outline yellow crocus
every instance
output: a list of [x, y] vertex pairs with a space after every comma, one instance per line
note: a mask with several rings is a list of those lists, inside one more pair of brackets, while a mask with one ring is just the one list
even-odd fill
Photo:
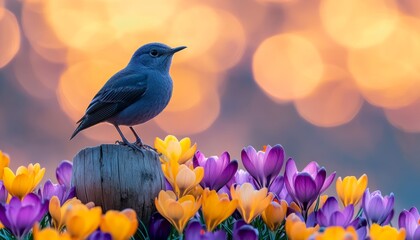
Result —
[[405, 229], [403, 228], [398, 231], [398, 230], [388, 225], [384, 226], [381, 226], [375, 223], [370, 228], [370, 239], [373, 240], [391, 239], [396, 240], [404, 240], [406, 235]]
[[337, 194], [344, 206], [347, 206], [351, 204], [355, 205], [359, 202], [363, 195], [367, 187], [368, 183], [368, 178], [366, 174], [364, 174], [358, 179], [357, 180], [355, 176], [348, 176], [343, 179], [343, 181], [340, 176], [336, 181], [336, 188]]
[[332, 227], [327, 227], [323, 233], [318, 234], [315, 236], [315, 240], [332, 240], [330, 239], [339, 240], [358, 240], [358, 236], [354, 227], [350, 226], [345, 229], [343, 227], [339, 226], [330, 226]]
[[177, 230], [181, 234], [189, 220], [194, 216], [199, 209], [201, 205], [201, 197], [197, 201], [193, 195], [187, 195], [182, 197], [177, 200], [175, 193], [171, 191], [165, 191], [161, 190], [157, 198], [155, 198], [155, 204], [157, 209], [159, 213], [169, 221]]
[[288, 205], [286, 201], [282, 200], [280, 202], [276, 201], [272, 201], [262, 213], [261, 215], [263, 220], [264, 221], [271, 231], [275, 231], [281, 224], [285, 218], [287, 211]]
[[224, 193], [219, 194], [214, 190], [210, 191], [207, 187], [203, 192], [202, 199], [202, 210], [207, 230], [209, 232], [213, 231], [215, 227], [225, 220], [230, 216], [231, 216], [237, 207], [238, 203], [237, 199], [230, 201], [228, 194]]
[[176, 137], [172, 135], [167, 135], [164, 140], [157, 137], [154, 142], [154, 146], [158, 152], [162, 154], [160, 158], [162, 162], [166, 162], [171, 159], [175, 160], [179, 163], [182, 164], [191, 159], [196, 151], [198, 145], [195, 143], [191, 147], [191, 141], [189, 137], [184, 138], [179, 141]]
[[286, 225], [285, 223], [286, 234], [289, 240], [304, 240], [308, 239], [311, 235], [315, 233], [319, 230], [319, 226], [313, 227], [306, 227], [306, 223], [301, 220], [295, 213], [291, 213], [286, 219]]
[[29, 163], [28, 167], [20, 166], [17, 170], [15, 175], [12, 170], [8, 167], [4, 167], [4, 173], [3, 177], [4, 185], [8, 192], [13, 196], [19, 197], [21, 199], [29, 193], [33, 191], [42, 179], [45, 173], [45, 168], [41, 168], [39, 162], [34, 165]]
[[60, 201], [57, 196], [54, 196], [50, 199], [49, 204], [49, 212], [51, 215], [53, 222], [52, 220], [52, 225], [53, 225], [55, 229], [60, 230], [62, 229], [64, 225], [65, 215], [68, 209], [77, 204], [82, 204], [81, 201], [76, 198], [74, 198], [67, 200], [61, 207]]
[[39, 228], [38, 223], [36, 223], [33, 228], [33, 239], [36, 240], [46, 240], [44, 239], [53, 240], [71, 240], [71, 238], [69, 234], [67, 232], [61, 233], [58, 231], [52, 228], [45, 228], [41, 230]]
[[99, 227], [101, 220], [102, 211], [100, 207], [94, 207], [90, 209], [86, 206], [82, 204], [75, 204], [68, 208], [65, 214], [65, 223], [67, 231], [74, 240], [80, 240], [85, 239]]
[[9, 166], [10, 160], [9, 156], [5, 153], [4, 154], [1, 150], [0, 152], [0, 180], [4, 179], [3, 178], [3, 176], [4, 168]]
[[232, 185], [230, 190], [232, 199], [238, 199], [238, 206], [237, 208], [242, 217], [244, 221], [250, 224], [254, 218], [261, 214], [267, 207], [274, 198], [273, 194], [268, 192], [267, 188], [263, 188], [259, 190], [255, 190], [253, 186], [249, 183], [245, 183], [237, 186]]
[[170, 161], [162, 164], [162, 170], [165, 177], [171, 185], [178, 198], [192, 193], [196, 188], [199, 183], [200, 183], [204, 176], [204, 171], [203, 167], [199, 167], [193, 168], [184, 164], [180, 164], [176, 161], [172, 159]]
[[106, 232], [111, 234], [113, 240], [126, 240], [130, 238], [136, 232], [138, 225], [137, 216], [135, 211], [131, 209], [126, 209], [122, 211], [108, 210], [104, 216], [103, 216], [100, 224], [100, 228], [102, 232]]

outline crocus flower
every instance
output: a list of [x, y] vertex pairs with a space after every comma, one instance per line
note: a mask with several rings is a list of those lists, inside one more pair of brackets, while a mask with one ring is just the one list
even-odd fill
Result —
[[50, 181], [52, 180], [47, 180], [44, 184], [43, 188], [38, 190], [38, 195], [44, 200], [49, 200], [54, 196], [55, 196], [59, 199], [61, 203], [63, 203], [68, 199], [65, 199], [66, 190], [66, 186], [65, 185], [55, 184]]
[[290, 158], [286, 163], [285, 180], [285, 184], [288, 191], [291, 196], [298, 205], [305, 215], [308, 209], [315, 201], [319, 196], [323, 192], [330, 186], [334, 178], [336, 173], [332, 173], [329, 177], [326, 177], [326, 170], [315, 162], [311, 162], [300, 172], [297, 171], [296, 165], [294, 160]]
[[157, 138], [155, 139], [154, 146], [158, 152], [162, 154], [160, 158], [162, 162], [166, 162], [171, 159], [176, 161], [181, 164], [185, 163], [187, 161], [192, 158], [197, 148], [197, 144], [195, 143], [191, 147], [191, 142], [190, 138], [184, 138], [179, 141], [176, 137], [172, 135], [167, 135], [164, 140]]
[[350, 204], [357, 205], [358, 203], [361, 199], [365, 190], [366, 190], [368, 182], [368, 178], [366, 174], [364, 174], [358, 179], [357, 180], [355, 176], [348, 176], [343, 179], [343, 181], [340, 176], [336, 181], [336, 190], [337, 194], [344, 206], [348, 206]]
[[98, 230], [98, 231], [93, 232], [89, 237], [88, 240], [113, 240], [112, 235], [108, 233], [102, 232]]
[[189, 223], [185, 230], [185, 240], [223, 240], [227, 239], [226, 233], [222, 230], [214, 231], [216, 232], [210, 232], [212, 231], [207, 232], [203, 229], [199, 221], [195, 220]]
[[73, 166], [72, 162], [65, 160], [63, 160], [59, 165], [56, 170], [56, 177], [59, 184], [64, 185], [65, 185], [67, 189], [70, 189], [71, 185], [72, 171], [72, 166]]
[[285, 218], [287, 212], [288, 206], [287, 202], [283, 200], [282, 199], [279, 203], [277, 200], [273, 200], [262, 213], [261, 215], [263, 220], [271, 231], [275, 231], [281, 224]]
[[324, 205], [316, 213], [317, 223], [322, 227], [338, 226], [346, 228], [352, 224], [353, 215], [354, 213], [354, 209], [353, 205], [349, 205], [342, 210], [339, 207], [338, 201], [333, 197], [329, 197], [326, 201]]
[[255, 184], [258, 189], [265, 187], [276, 194], [280, 193], [283, 186], [283, 176], [278, 176], [281, 170], [284, 160], [284, 151], [281, 145], [276, 145], [272, 147], [268, 144], [265, 151], [257, 151], [251, 146], [246, 147], [242, 150], [241, 155], [242, 161], [245, 168], [255, 180]]
[[161, 190], [157, 198], [155, 198], [155, 204], [157, 209], [159, 213], [169, 221], [177, 230], [181, 235], [187, 223], [195, 214], [201, 206], [201, 199], [197, 200], [191, 195], [186, 195], [182, 197], [177, 200], [175, 193], [171, 191], [165, 191]]
[[213, 231], [215, 227], [228, 218], [236, 210], [238, 203], [237, 199], [230, 201], [227, 193], [218, 194], [215, 190], [210, 190], [206, 188], [203, 192], [202, 197], [202, 210], [206, 226], [209, 232]]
[[70, 234], [72, 238], [79, 239], [85, 239], [96, 230], [99, 226], [101, 219], [102, 211], [100, 207], [94, 207], [90, 209], [86, 206], [82, 204], [75, 204], [71, 206], [73, 207], [67, 208], [65, 220], [66, 230]]
[[193, 169], [189, 168], [187, 165], [183, 164], [180, 165], [177, 161], [172, 159], [168, 162], [162, 163], [162, 170], [166, 179], [171, 185], [178, 198], [189, 194], [195, 190], [196, 186], [200, 183], [204, 176], [204, 169], [201, 167], [197, 167]]
[[388, 225], [384, 226], [381, 226], [375, 223], [370, 228], [370, 240], [382, 240], [386, 239], [399, 240], [404, 240], [406, 235], [405, 229], [400, 229], [399, 231], [396, 229]]
[[15, 175], [10, 168], [6, 167], [4, 169], [4, 174], [3, 178], [4, 184], [7, 190], [11, 195], [16, 196], [22, 199], [26, 195], [34, 190], [37, 185], [39, 184], [43, 177], [45, 172], [45, 168], [41, 168], [39, 162], [34, 165], [29, 163], [28, 167], [20, 166], [17, 170]]
[[36, 195], [32, 193], [28, 193], [21, 201], [18, 197], [12, 197], [9, 204], [4, 205], [0, 203], [0, 221], [7, 228], [19, 239], [26, 235], [32, 228], [35, 222], [40, 221], [46, 213], [48, 206], [48, 202], [42, 202], [40, 198]]
[[148, 229], [149, 237], [152, 240], [168, 239], [169, 236], [171, 231], [171, 223], [164, 218], [160, 213], [156, 212], [151, 216]]
[[40, 231], [38, 223], [36, 223], [33, 228], [33, 236], [34, 240], [47, 240], [45, 239], [52, 240], [71, 240], [70, 235], [66, 232], [61, 233], [58, 231], [52, 228], [45, 228], [41, 230]]
[[106, 212], [101, 221], [100, 226], [101, 231], [104, 232], [111, 233], [112, 239], [117, 240], [126, 240], [135, 234], [138, 226], [137, 216], [135, 211], [131, 209], [126, 209], [122, 211], [118, 211], [110, 210]]
[[9, 166], [10, 160], [9, 156], [5, 153], [4, 154], [1, 150], [0, 152], [0, 180], [4, 179], [3, 178], [3, 176], [4, 168]]
[[354, 227], [350, 226], [345, 229], [343, 227], [337, 226], [334, 226], [326, 228], [324, 232], [315, 235], [315, 240], [332, 240], [330, 239], [339, 240], [358, 240], [358, 236]]
[[5, 203], [7, 202], [9, 195], [4, 185], [3, 181], [0, 180], [0, 203], [6, 204]]
[[210, 190], [214, 190], [218, 191], [220, 189], [232, 179], [238, 169], [238, 165], [237, 161], [230, 161], [230, 156], [228, 152], [224, 152], [219, 156], [221, 157], [213, 156], [206, 158], [204, 154], [198, 151], [194, 156], [193, 160], [193, 164], [195, 168], [199, 166], [204, 167], [204, 177], [200, 184], [204, 188], [209, 188]]
[[369, 191], [367, 188], [363, 196], [362, 205], [364, 213], [367, 219], [373, 223], [377, 223], [380, 225], [386, 225], [390, 223], [394, 214], [394, 196], [392, 192], [389, 196], [383, 197], [380, 191], [378, 190], [371, 193]]
[[237, 220], [234, 224], [232, 238], [233, 236], [233, 240], [244, 240], [242, 239], [251, 240], [258, 240], [258, 238], [259, 234], [257, 229], [256, 229], [252, 226], [248, 224], [244, 221], [241, 219], [242, 220]]
[[319, 230], [319, 226], [313, 227], [307, 227], [300, 217], [298, 217], [295, 213], [291, 213], [286, 219], [286, 221], [285, 228], [288, 239], [293, 240], [305, 240], [307, 239], [313, 234]]
[[255, 190], [253, 186], [249, 183], [244, 183], [243, 185], [237, 186], [231, 185], [231, 193], [232, 199], [238, 199], [238, 205], [237, 209], [246, 223], [251, 223], [253, 219], [262, 213], [272, 201], [274, 197], [273, 193], [268, 193], [267, 188], [263, 188], [259, 190]]
[[234, 175], [228, 183], [226, 184], [229, 190], [232, 184], [241, 185], [245, 183], [249, 183], [254, 184], [253, 177], [246, 171], [242, 169], [238, 169]]
[[66, 201], [62, 206], [57, 196], [54, 196], [50, 199], [49, 204], [49, 212], [52, 218], [52, 225], [56, 228], [54, 229], [60, 230], [63, 228], [67, 211], [71, 206], [75, 205], [82, 204], [81, 201], [75, 198], [70, 199]]
[[400, 213], [398, 222], [399, 224], [399, 229], [404, 228], [406, 231], [406, 239], [409, 240], [415, 240], [420, 239], [420, 226], [419, 228], [420, 216], [418, 210], [414, 207], [413, 207], [409, 209], [411, 210], [404, 210]]

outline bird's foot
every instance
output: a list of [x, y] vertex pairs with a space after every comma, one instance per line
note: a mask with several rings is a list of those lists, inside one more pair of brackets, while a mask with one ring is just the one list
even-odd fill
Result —
[[144, 144], [140, 141], [137, 141], [133, 143], [121, 141], [117, 140], [115, 143], [120, 145], [127, 146], [128, 146], [136, 150], [140, 151], [144, 149], [148, 150], [152, 150], [156, 152], [158, 150], [146, 144]]

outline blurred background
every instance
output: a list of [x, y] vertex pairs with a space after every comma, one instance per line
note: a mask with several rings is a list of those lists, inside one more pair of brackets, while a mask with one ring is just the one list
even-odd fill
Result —
[[417, 190], [420, 177], [420, 0], [357, 0], [347, 1], [325, 0], [222, 0], [204, 1], [180, 0], [0, 0], [0, 149], [10, 155], [12, 168], [38, 161], [47, 169], [46, 178], [53, 178], [55, 166], [63, 159], [71, 159], [80, 150], [85, 147], [114, 142], [120, 138], [113, 126], [101, 124], [84, 131], [70, 142], [69, 137], [93, 96], [108, 79], [127, 64], [133, 52], [143, 44], [155, 41], [165, 43], [173, 47], [185, 44], [188, 48], [175, 56], [171, 71], [174, 82], [174, 94], [169, 106], [155, 119], [136, 128], [145, 142], [152, 145], [155, 138], [172, 134], [180, 138], [189, 136], [206, 155], [217, 155], [228, 150], [234, 159], [239, 159], [242, 147], [249, 145], [259, 148], [267, 144], [283, 144], [288, 156], [296, 159], [299, 169], [314, 160], [327, 167], [327, 172], [337, 171], [338, 176], [368, 174], [370, 190], [380, 189], [384, 194], [395, 193], [397, 209], [420, 206], [420, 194]]

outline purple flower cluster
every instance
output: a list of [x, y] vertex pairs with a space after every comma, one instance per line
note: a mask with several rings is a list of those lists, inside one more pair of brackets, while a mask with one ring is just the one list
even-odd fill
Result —
[[69, 199], [75, 197], [75, 188], [71, 186], [72, 168], [72, 162], [64, 160], [59, 165], [56, 170], [56, 177], [59, 184], [54, 184], [51, 180], [47, 180], [44, 184], [43, 188], [38, 190], [38, 195], [40, 195], [42, 199], [46, 200], [50, 200], [52, 196], [57, 196], [61, 204], [62, 204]]

